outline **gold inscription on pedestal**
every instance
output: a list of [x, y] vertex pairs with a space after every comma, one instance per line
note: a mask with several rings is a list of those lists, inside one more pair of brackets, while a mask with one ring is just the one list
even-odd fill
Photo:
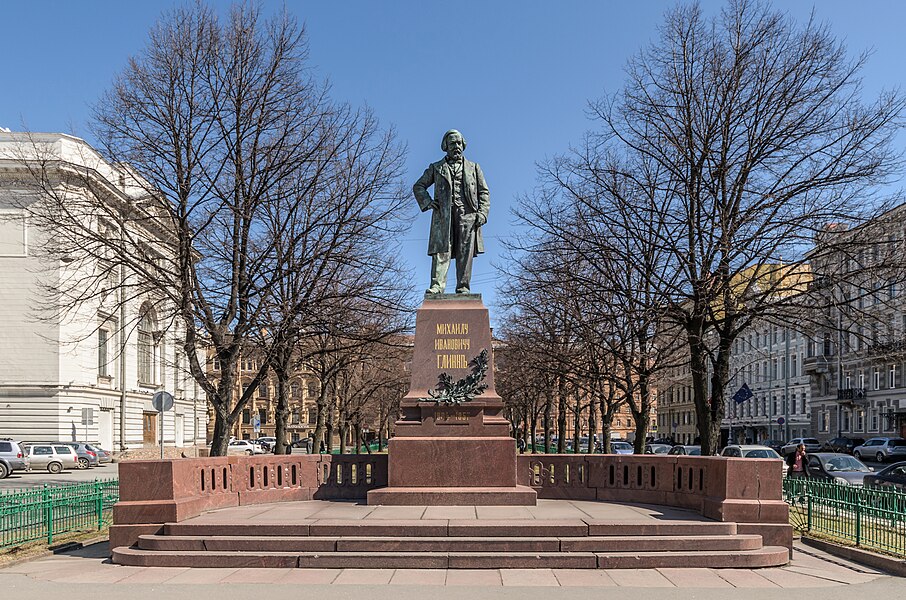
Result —
[[453, 409], [436, 409], [434, 417], [435, 423], [440, 424], [466, 424], [469, 420], [469, 414], [465, 411]]
[[[462, 352], [471, 350], [471, 340], [467, 337], [439, 337], [443, 336], [469, 336], [469, 323], [436, 323], [436, 337], [434, 341], [434, 349], [438, 352]], [[469, 369], [469, 360], [466, 354], [438, 353], [437, 358], [437, 368], [441, 370], [456, 369]]]

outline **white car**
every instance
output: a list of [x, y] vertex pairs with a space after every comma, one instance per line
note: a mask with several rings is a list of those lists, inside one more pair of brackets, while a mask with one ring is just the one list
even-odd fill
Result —
[[729, 445], [722, 450], [721, 456], [725, 457], [748, 458], [758, 458], [777, 459], [782, 461], [783, 469], [783, 475], [786, 476], [788, 468], [786, 462], [776, 451], [769, 447], [760, 445]]
[[267, 452], [259, 445], [254, 444], [246, 440], [234, 440], [229, 443], [228, 449], [228, 453], [242, 453], [250, 456], [256, 454], [263, 454]]

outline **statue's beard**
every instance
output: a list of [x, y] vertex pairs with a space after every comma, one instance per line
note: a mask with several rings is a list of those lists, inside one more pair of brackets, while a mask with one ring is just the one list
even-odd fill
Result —
[[462, 151], [452, 151], [448, 154], [448, 158], [451, 160], [457, 161], [461, 159], [463, 155]]

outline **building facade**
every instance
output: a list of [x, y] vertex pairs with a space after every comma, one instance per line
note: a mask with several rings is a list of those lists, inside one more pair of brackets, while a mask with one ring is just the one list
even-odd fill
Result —
[[[102, 260], [84, 254], [51, 261], [41, 249], [66, 234], [37, 226], [30, 216], [33, 203], [43, 201], [31, 188], [36, 164], [53, 165], [51, 175], [60, 179], [51, 185], [76, 203], [103, 189], [103, 200], [127, 208], [146, 199], [128, 168], [109, 164], [81, 139], [59, 134], [23, 134], [0, 132], [0, 322], [0, 436], [24, 441], [71, 440], [94, 442], [107, 449], [120, 450], [158, 446], [162, 433], [164, 446], [204, 444], [207, 414], [204, 396], [188, 373], [178, 324], [161, 316], [162, 300], [152, 292], [128, 293], [136, 275], [121, 268], [108, 270], [103, 280], [85, 275], [103, 270]], [[78, 285], [100, 286], [86, 291], [83, 300], [62, 311], [62, 302], [47, 294], [47, 282], [75, 282], [68, 291], [78, 294]], [[169, 391], [175, 398], [173, 409], [161, 415], [153, 409], [152, 398], [157, 391]], [[88, 214], [85, 228], [102, 238], [110, 224]], [[130, 237], [154, 247], [155, 234], [130, 224]]]
[[906, 203], [852, 230], [839, 225], [827, 228], [819, 238], [814, 260], [821, 277], [816, 283], [821, 305], [805, 360], [805, 372], [809, 375], [812, 397], [811, 412], [813, 435], [821, 441], [841, 436], [864, 438], [895, 435], [906, 436], [906, 310], [904, 250], [904, 221], [906, 209]]
[[[806, 334], [791, 327], [762, 323], [736, 339], [731, 356], [730, 369], [731, 377], [727, 388], [726, 415], [722, 423], [726, 439], [736, 443], [759, 443], [765, 440], [787, 440], [811, 435], [810, 401], [811, 395], [809, 375], [803, 369], [809, 340]], [[732, 398], [745, 383], [754, 395], [744, 402], [736, 403]]]

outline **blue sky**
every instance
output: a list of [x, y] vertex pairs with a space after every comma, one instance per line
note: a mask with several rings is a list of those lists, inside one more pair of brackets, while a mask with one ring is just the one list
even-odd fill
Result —
[[[393, 125], [408, 148], [407, 176], [413, 183], [430, 161], [440, 159], [439, 138], [449, 128], [461, 129], [468, 141], [467, 157], [482, 164], [491, 192], [491, 216], [485, 230], [487, 253], [475, 261], [473, 290], [484, 294], [486, 304], [502, 306], [494, 291], [498, 276], [491, 265], [502, 257], [501, 239], [516, 233], [510, 211], [518, 195], [532, 191], [536, 162], [567, 149], [592, 125], [585, 117], [586, 101], [620, 89], [625, 61], [656, 36], [664, 11], [674, 2], [536, 1], [354, 1], [286, 2], [288, 9], [307, 25], [312, 65], [333, 84], [333, 97], [358, 105], [368, 103], [386, 125]], [[85, 0], [78, 2], [8, 0], [0, 6], [0, 125], [14, 130], [61, 131], [91, 139], [87, 131], [88, 110], [128, 60], [145, 43], [148, 29], [174, 1]], [[829, 0], [817, 2], [774, 2], [799, 20], [807, 19], [812, 8], [848, 46], [852, 54], [873, 48], [874, 53], [864, 74], [866, 94], [906, 84], [905, 2], [890, 0], [869, 1]], [[419, 215], [402, 248], [417, 285], [427, 287], [430, 258], [425, 254], [429, 216]], [[723, 2], [703, 1], [706, 12], [717, 12]], [[283, 2], [264, 2], [265, 13], [281, 8]]]

